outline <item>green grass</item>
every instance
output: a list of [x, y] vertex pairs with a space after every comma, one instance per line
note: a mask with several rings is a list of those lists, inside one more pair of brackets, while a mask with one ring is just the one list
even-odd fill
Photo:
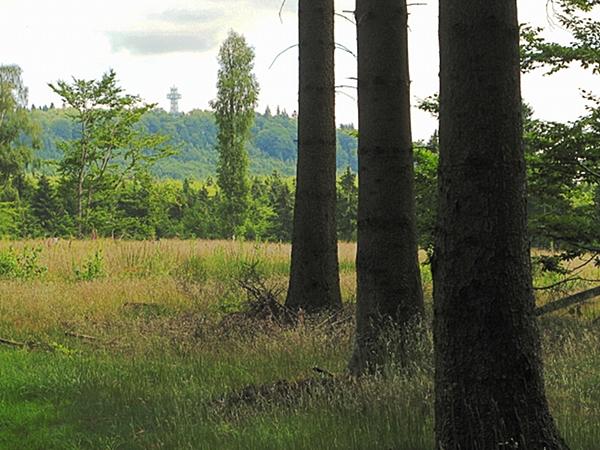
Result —
[[[40, 257], [49, 270], [40, 280], [0, 280], [0, 337], [42, 343], [28, 350], [0, 346], [0, 449], [22, 450], [37, 449], [368, 449], [432, 450], [433, 444], [433, 396], [431, 334], [427, 334], [415, 349], [411, 371], [390, 369], [385, 378], [367, 378], [358, 383], [341, 377], [338, 383], [311, 391], [262, 397], [253, 402], [224, 403], [220, 400], [249, 385], [270, 385], [280, 380], [302, 380], [315, 376], [312, 366], [343, 374], [351, 348], [353, 322], [329, 328], [318, 318], [291, 329], [269, 324], [220, 322], [225, 317], [223, 302], [231, 302], [231, 310], [239, 310], [245, 297], [234, 280], [244, 262], [259, 260], [262, 273], [273, 284], [285, 283], [289, 246], [199, 242], [121, 243], [103, 241], [63, 243], [44, 249]], [[559, 427], [573, 450], [597, 450], [600, 435], [600, 326], [597, 305], [589, 306], [579, 313], [558, 315], [541, 319], [548, 398]], [[102, 247], [106, 276], [92, 281], [76, 281], [72, 275], [72, 261], [83, 261]], [[342, 284], [346, 300], [354, 297], [353, 247], [342, 247]], [[194, 256], [200, 261], [199, 278], [184, 288], [176, 273]], [[64, 335], [66, 330], [98, 337], [92, 342]], [[427, 296], [431, 290], [429, 272], [425, 274]]]
[[[263, 382], [302, 373], [308, 365], [320, 362], [307, 354], [291, 353], [276, 359], [254, 354], [243, 358], [191, 361], [187, 358], [170, 357], [164, 360], [134, 359], [110, 356], [72, 357], [50, 354], [15, 352], [0, 352], [0, 361], [2, 382], [2, 448], [49, 448], [185, 448], [206, 449], [223, 448], [242, 449], [325, 448], [316, 444], [327, 438], [332, 448], [386, 448], [401, 439], [420, 445], [405, 448], [426, 448], [431, 446], [431, 428], [429, 407], [409, 384], [409, 380], [384, 381], [370, 379], [356, 392], [326, 392], [302, 399], [289, 408], [267, 405], [239, 406], [225, 416], [211, 405], [219, 395], [257, 381]], [[401, 411], [392, 399], [406, 408]], [[382, 447], [371, 447], [379, 441]]]

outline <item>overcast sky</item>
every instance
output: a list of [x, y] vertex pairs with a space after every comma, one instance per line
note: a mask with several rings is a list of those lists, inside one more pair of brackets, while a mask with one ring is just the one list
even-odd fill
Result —
[[[297, 42], [297, 0], [287, 0], [280, 21], [279, 14], [280, 0], [0, 0], [0, 64], [19, 64], [24, 72], [24, 80], [29, 89], [30, 104], [61, 103], [46, 85], [59, 79], [82, 78], [98, 78], [110, 68], [115, 70], [121, 83], [129, 93], [140, 95], [146, 102], [155, 102], [168, 110], [167, 92], [172, 85], [177, 86], [181, 94], [180, 109], [186, 111], [197, 108], [208, 109], [208, 102], [216, 96], [217, 49], [230, 28], [243, 34], [256, 51], [255, 72], [261, 87], [259, 111], [263, 111], [268, 104], [273, 109], [278, 105], [291, 113], [297, 108], [297, 48], [287, 51], [269, 68], [276, 55]], [[523, 97], [533, 106], [537, 116], [553, 120], [570, 120], [584, 112], [578, 88], [593, 89], [594, 76], [574, 67], [549, 78], [537, 72], [523, 77]], [[438, 79], [437, 34], [437, 0], [420, 0], [410, 10], [410, 33], [412, 93], [415, 102], [437, 91]], [[520, 5], [520, 21], [548, 27], [547, 0], [521, 0]], [[347, 87], [337, 97], [337, 123], [356, 122], [355, 90]], [[353, 84], [356, 62], [353, 55], [338, 50], [336, 67], [337, 85]], [[436, 127], [436, 122], [425, 113], [415, 110], [413, 116], [413, 136], [426, 139]], [[336, 41], [351, 49], [355, 50], [355, 32], [353, 24], [339, 17], [336, 22]], [[354, 0], [336, 0], [336, 11], [353, 10]], [[565, 33], [555, 27], [547, 33], [558, 39], [565, 39]]]

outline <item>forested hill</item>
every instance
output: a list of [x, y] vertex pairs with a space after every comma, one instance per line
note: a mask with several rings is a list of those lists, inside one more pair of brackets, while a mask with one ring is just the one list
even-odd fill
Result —
[[[143, 117], [142, 124], [149, 132], [167, 135], [171, 137], [170, 143], [178, 148], [178, 153], [158, 162], [152, 171], [157, 177], [177, 179], [190, 178], [200, 179], [215, 174], [217, 155], [215, 148], [217, 130], [213, 114], [209, 111], [195, 110], [185, 114], [173, 115], [161, 110], [154, 110]], [[248, 148], [250, 159], [250, 172], [257, 175], [269, 174], [276, 170], [284, 176], [294, 175], [296, 163], [296, 141], [297, 119], [285, 113], [273, 114], [257, 114]], [[38, 155], [41, 160], [58, 160], [61, 156], [56, 143], [78, 137], [78, 127], [68, 118], [67, 109], [33, 109], [32, 114], [41, 127], [42, 148]], [[339, 170], [349, 166], [356, 172], [357, 166], [356, 139], [343, 130], [338, 130], [338, 142], [337, 165]]]

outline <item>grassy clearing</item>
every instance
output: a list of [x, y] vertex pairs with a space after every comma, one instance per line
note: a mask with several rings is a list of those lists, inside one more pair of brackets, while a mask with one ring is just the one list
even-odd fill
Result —
[[[342, 374], [351, 348], [352, 320], [331, 326], [322, 318], [315, 318], [299, 326], [283, 328], [273, 323], [230, 323], [221, 319], [240, 308], [245, 297], [235, 281], [246, 263], [260, 260], [259, 269], [272, 285], [285, 287], [289, 254], [288, 245], [193, 241], [125, 242], [105, 240], [90, 242], [0, 242], [0, 248], [43, 246], [39, 262], [49, 269], [38, 280], [0, 280], [0, 336], [22, 342], [41, 343], [30, 350], [0, 347], [0, 449], [41, 449], [386, 449], [417, 450], [433, 448], [431, 335], [426, 335], [414, 350], [414, 364], [410, 371], [391, 370], [386, 378], [368, 378], [356, 384], [344, 379], [313, 389], [312, 394], [288, 392], [260, 396], [253, 401], [225, 402], [226, 397], [248, 385], [267, 386], [280, 380], [302, 380], [315, 377], [314, 366]], [[541, 319], [549, 400], [560, 427], [573, 450], [597, 450], [600, 439], [600, 327], [597, 303], [580, 309]], [[350, 303], [354, 299], [354, 245], [340, 244], [343, 296]], [[100, 250], [102, 257], [102, 273], [89, 281], [78, 281], [74, 268], [82, 267]], [[541, 291], [540, 301], [549, 301], [563, 292]], [[94, 341], [68, 336], [65, 332], [94, 336]], [[426, 294], [431, 295], [430, 275], [425, 270]], [[598, 269], [590, 269], [589, 277], [599, 278]]]

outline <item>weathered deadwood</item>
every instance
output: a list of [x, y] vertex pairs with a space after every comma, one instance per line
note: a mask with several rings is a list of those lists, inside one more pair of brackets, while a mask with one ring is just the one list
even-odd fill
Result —
[[320, 368], [316, 366], [312, 368], [313, 371], [322, 375], [324, 375], [332, 378], [336, 376], [331, 372], [328, 371], [328, 370]]
[[67, 336], [76, 338], [84, 340], [96, 341], [99, 339], [98, 338], [93, 336], [82, 334], [81, 334], [74, 332], [66, 331], [65, 334]]
[[0, 338], [0, 344], [2, 344], [14, 347], [18, 347], [22, 348], [28, 346], [26, 345], [28, 344], [10, 340], [8, 339]]
[[156, 308], [160, 307], [160, 305], [156, 303], [138, 302], [127, 302], [123, 304], [123, 307], [136, 308]]
[[579, 304], [594, 298], [600, 296], [600, 286], [595, 287], [560, 299], [559, 299], [546, 304], [535, 309], [535, 315], [538, 316], [553, 312]]

